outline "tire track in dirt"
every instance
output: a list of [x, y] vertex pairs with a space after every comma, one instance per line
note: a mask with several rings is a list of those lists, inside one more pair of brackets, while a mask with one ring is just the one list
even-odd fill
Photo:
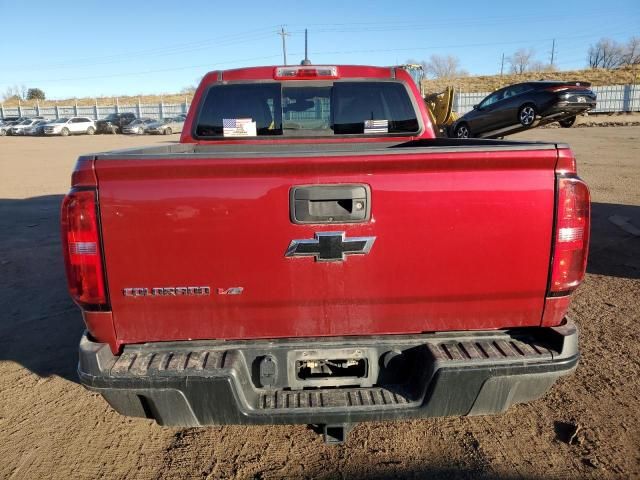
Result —
[[288, 478], [405, 478], [413, 475], [421, 477], [427, 474], [432, 478], [450, 478], [452, 470], [458, 472], [455, 478], [481, 478], [488, 474], [488, 463], [479, 447], [479, 443], [471, 433], [449, 426], [451, 419], [435, 419], [430, 421], [360, 424], [351, 432], [348, 444], [341, 446], [326, 446], [315, 432], [304, 426], [239, 427], [232, 426], [178, 430], [165, 451], [161, 469], [156, 474], [155, 479], [200, 478], [256, 478], [265, 479]]

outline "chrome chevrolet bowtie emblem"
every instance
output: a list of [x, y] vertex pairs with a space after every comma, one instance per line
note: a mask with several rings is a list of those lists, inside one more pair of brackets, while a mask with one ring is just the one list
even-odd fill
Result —
[[286, 257], [303, 256], [314, 256], [316, 261], [346, 261], [346, 255], [359, 254], [368, 254], [371, 249], [376, 237], [355, 237], [347, 238], [344, 232], [315, 232], [315, 239], [292, 240], [285, 254]]

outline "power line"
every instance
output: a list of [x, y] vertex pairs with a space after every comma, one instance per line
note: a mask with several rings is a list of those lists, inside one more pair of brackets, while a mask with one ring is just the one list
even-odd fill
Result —
[[[132, 76], [164, 72], [173, 71], [185, 70], [193, 68], [206, 68], [213, 69], [215, 65], [234, 64], [256, 60], [276, 58], [279, 55], [270, 55], [268, 56], [256, 57], [245, 59], [235, 59], [231, 61], [214, 64], [209, 63], [196, 65], [172, 67], [161, 69], [113, 74], [100, 75], [80, 77], [74, 77], [53, 79], [49, 78], [37, 80], [20, 80], [20, 83], [47, 83], [67, 81], [86, 80]], [[343, 51], [322, 51], [314, 52], [314, 55], [341, 55], [367, 53], [406, 52], [422, 50], [469, 48], [511, 45], [530, 44], [530, 40], [521, 40], [512, 42], [498, 42], [467, 44], [449, 45], [441, 45], [388, 49], [362, 49]], [[283, 36], [283, 58], [286, 65], [286, 47], [285, 38], [293, 33], [285, 30], [283, 25], [280, 32], [276, 33]], [[557, 37], [562, 39], [583, 38], [591, 37], [594, 38], [602, 36], [604, 33], [592, 34], [561, 37]], [[608, 32], [608, 35], [635, 33], [635, 31]], [[539, 39], [540, 43], [556, 39]], [[562, 61], [561, 64], [571, 63], [573, 60]], [[46, 67], [40, 65], [39, 71]], [[239, 34], [233, 36], [239, 40]], [[504, 60], [502, 63], [501, 70], [504, 68]], [[557, 63], [554, 52], [554, 63]], [[206, 40], [207, 43], [215, 40]], [[243, 35], [248, 35], [248, 31]], [[272, 32], [267, 35], [273, 35]]]
[[[317, 24], [320, 26], [325, 26], [328, 28], [321, 28], [313, 29], [314, 33], [334, 33], [338, 32], [345, 33], [394, 31], [411, 29], [414, 30], [421, 30], [450, 29], [453, 21], [457, 27], [481, 25], [503, 25], [507, 19], [510, 22], [516, 21], [519, 17], [513, 17], [497, 17], [495, 22], [488, 21], [484, 17], [479, 20], [473, 20], [461, 21], [458, 19], [440, 23], [410, 22], [376, 22], [324, 24]], [[552, 19], [547, 16], [536, 17], [526, 16], [519, 18], [526, 19], [528, 24], [533, 23], [542, 23], [549, 24]], [[600, 13], [589, 16], [585, 16], [582, 18], [598, 17], [602, 15]], [[625, 23], [629, 22], [629, 18], [625, 18], [621, 20]], [[294, 30], [293, 33], [302, 33], [302, 30]], [[564, 19], [560, 22], [564, 25]]]
[[131, 72], [116, 74], [99, 75], [82, 77], [77, 77], [50, 79], [32, 80], [26, 80], [20, 82], [22, 83], [39, 83], [43, 84], [55, 82], [67, 82], [79, 80], [89, 80], [133, 76], [168, 72], [173, 71], [186, 70], [196, 68], [206, 68], [210, 70], [214, 70], [219, 66], [231, 64], [278, 58], [281, 55], [270, 55], [268, 56], [264, 56], [239, 59], [235, 59], [231, 61], [214, 63], [215, 64], [210, 63], [177, 67], [173, 67], [143, 71]]
[[[366, 49], [339, 51], [331, 51], [317, 52], [317, 54], [347, 54], [360, 53], [393, 52], [425, 50], [437, 50], [461, 48], [471, 48], [495, 46], [531, 44], [530, 40], [517, 40], [519, 41], [477, 43], [467, 44], [437, 45], [416, 47], [418, 46], [387, 49]], [[575, 38], [592, 38], [599, 37], [603, 34], [592, 34], [569, 37], [557, 37], [565, 39]], [[611, 32], [610, 35], [626, 33], [633, 33], [630, 31], [623, 32]], [[546, 39], [540, 39], [539, 42], [545, 42], [553, 40], [553, 38]]]
[[174, 55], [209, 48], [213, 43], [217, 48], [223, 46], [229, 46], [241, 43], [250, 42], [271, 37], [273, 26], [264, 28], [192, 42], [171, 45], [150, 49], [141, 50], [98, 57], [94, 56], [82, 58], [75, 60], [71, 63], [62, 63], [40, 64], [36, 67], [12, 66], [4, 66], [14, 71], [24, 71], [50, 69], [58, 69], [118, 63], [131, 59], [141, 57], [147, 58], [151, 56], [160, 57]]

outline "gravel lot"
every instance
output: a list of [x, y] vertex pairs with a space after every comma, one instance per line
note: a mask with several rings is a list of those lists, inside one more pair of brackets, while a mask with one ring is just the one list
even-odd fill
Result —
[[516, 136], [521, 138], [568, 142], [578, 154], [580, 175], [592, 186], [593, 228], [588, 278], [573, 302], [572, 315], [581, 328], [582, 361], [576, 373], [560, 381], [544, 398], [495, 417], [451, 418], [380, 424], [360, 424], [353, 430], [345, 447], [328, 447], [306, 426], [240, 427], [216, 427], [197, 429], [165, 429], [150, 421], [124, 418], [114, 413], [100, 397], [82, 389], [75, 376], [76, 348], [83, 326], [79, 312], [67, 296], [59, 243], [58, 206], [69, 184], [70, 174], [78, 154], [168, 141], [166, 137], [136, 137], [110, 136], [51, 138], [0, 137], [0, 478], [30, 479], [45, 478], [363, 478], [640, 478], [640, 239], [608, 221], [615, 214], [640, 228], [640, 127], [535, 130]]

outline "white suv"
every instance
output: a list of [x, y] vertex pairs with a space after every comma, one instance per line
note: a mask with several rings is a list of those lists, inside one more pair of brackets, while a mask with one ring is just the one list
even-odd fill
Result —
[[67, 136], [71, 134], [84, 134], [93, 135], [95, 132], [95, 126], [94, 121], [87, 117], [73, 117], [69, 118], [60, 118], [44, 126], [44, 132], [46, 136], [56, 135]]

